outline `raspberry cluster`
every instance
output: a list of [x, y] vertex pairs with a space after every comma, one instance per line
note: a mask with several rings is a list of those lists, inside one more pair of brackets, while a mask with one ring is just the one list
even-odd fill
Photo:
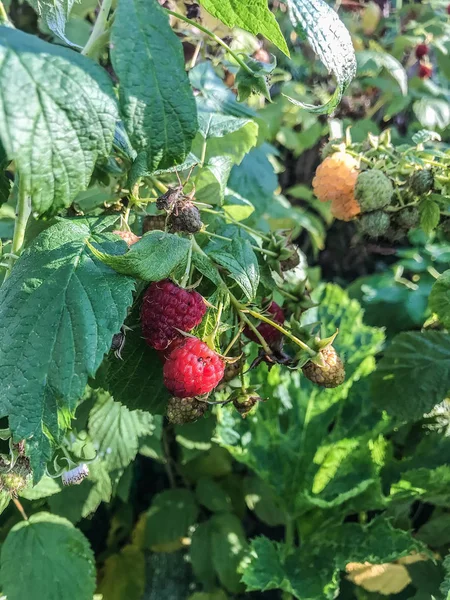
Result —
[[141, 326], [144, 337], [149, 345], [157, 350], [163, 364], [163, 374], [165, 386], [174, 396], [169, 402], [167, 415], [171, 422], [175, 423], [195, 421], [206, 411], [208, 405], [195, 397], [209, 394], [224, 377], [225, 365], [221, 357], [198, 338], [184, 335], [200, 324], [207, 309], [205, 301], [197, 291], [183, 289], [168, 279], [150, 284], [144, 294], [141, 309]]

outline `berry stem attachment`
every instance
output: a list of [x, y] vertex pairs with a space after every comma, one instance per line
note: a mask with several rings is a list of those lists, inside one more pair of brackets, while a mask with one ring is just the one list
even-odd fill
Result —
[[25, 188], [25, 184], [22, 178], [20, 178], [16, 213], [17, 218], [15, 224], [8, 269], [8, 270], [5, 274], [5, 280], [10, 274], [11, 270], [21, 251], [23, 246], [28, 219], [31, 213], [31, 199]]
[[255, 318], [266, 323], [270, 325], [282, 333], [286, 337], [299, 346], [305, 351], [312, 357], [316, 356], [317, 352], [310, 348], [308, 345], [292, 334], [283, 327], [274, 321], [267, 317], [257, 312], [242, 306], [241, 309]]
[[192, 20], [179, 13], [166, 9], [166, 13], [171, 15], [176, 18], [187, 23], [197, 29], [201, 31], [207, 35], [226, 50], [236, 61], [242, 68], [250, 74], [253, 75], [253, 71], [252, 70], [224, 41], [211, 31], [206, 28], [195, 21]]
[[28, 521], [28, 517], [21, 503], [17, 497], [12, 496], [12, 500], [16, 507], [20, 513], [22, 517], [25, 521]]
[[108, 15], [109, 15], [112, 5], [112, 0], [103, 0], [96, 20], [92, 31], [88, 40], [81, 53], [86, 56], [92, 58], [92, 57], [99, 45], [98, 43], [100, 39], [106, 31]]
[[264, 338], [254, 325], [243, 312], [245, 308], [235, 297], [228, 289], [228, 291], [231, 303], [235, 309], [241, 321], [250, 328], [250, 329], [255, 335], [259, 341], [266, 354], [270, 356], [272, 352], [269, 346]]

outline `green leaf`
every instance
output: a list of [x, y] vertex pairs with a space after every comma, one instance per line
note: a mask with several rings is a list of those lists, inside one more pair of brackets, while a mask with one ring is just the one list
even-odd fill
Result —
[[414, 114], [422, 127], [432, 129], [436, 128], [445, 129], [450, 123], [450, 108], [445, 99], [435, 98], [427, 96], [415, 101], [412, 106]]
[[165, 414], [167, 403], [170, 395], [163, 383], [162, 368], [161, 360], [156, 351], [148, 346], [142, 336], [137, 312], [133, 312], [132, 319], [126, 321], [131, 330], [127, 331], [125, 345], [122, 351], [122, 361], [110, 353], [106, 361], [105, 372], [101, 378], [100, 385], [109, 391], [114, 399], [133, 411], [137, 409], [160, 415]]
[[134, 149], [145, 156], [147, 165], [150, 171], [167, 168], [182, 163], [188, 154], [197, 129], [197, 118], [194, 97], [185, 72], [184, 58], [181, 41], [170, 27], [167, 15], [156, 0], [120, 0], [112, 29], [112, 46], [111, 59], [120, 83], [119, 96], [124, 123]]
[[441, 593], [445, 595], [444, 596], [445, 600], [447, 600], [450, 595], [450, 552], [446, 557], [443, 564], [444, 568], [445, 568], [446, 574], [445, 578], [440, 587], [440, 589]]
[[139, 446], [139, 438], [147, 434], [151, 434], [154, 429], [152, 417], [149, 413], [145, 413], [141, 411], [131, 411], [126, 407], [115, 401], [106, 393], [100, 393], [97, 401], [90, 413], [88, 429], [91, 438], [98, 451], [99, 456], [104, 462], [109, 470], [124, 469], [136, 456]]
[[61, 485], [54, 479], [48, 476], [44, 476], [36, 485], [30, 488], [23, 490], [19, 495], [29, 500], [35, 500], [49, 497], [55, 494], [58, 494], [61, 490]]
[[203, 477], [198, 480], [196, 488], [196, 495], [199, 502], [212, 512], [228, 512], [232, 510], [231, 498], [230, 497], [221, 486], [212, 479], [205, 477]]
[[239, 27], [255, 35], [260, 34], [275, 45], [287, 56], [289, 56], [289, 51], [285, 40], [278, 24], [274, 16], [270, 11], [267, 5], [267, 0], [247, 0], [244, 2], [236, 2], [232, 0], [200, 0], [200, 2], [209, 13], [220, 20], [230, 28]]
[[356, 73], [356, 60], [352, 42], [349, 32], [339, 18], [336, 12], [323, 0], [287, 0], [288, 7], [291, 21], [295, 29], [302, 39], [306, 37], [312, 48], [326, 67], [336, 78], [337, 88], [328, 102], [320, 106], [305, 104], [283, 94], [294, 104], [317, 114], [330, 113], [339, 103], [343, 94]]
[[187, 489], [171, 489], [156, 495], [153, 499], [152, 504], [147, 513], [147, 519], [145, 543], [147, 548], [153, 548], [158, 550], [167, 551], [181, 547], [180, 540], [187, 535], [189, 527], [195, 523], [197, 519], [199, 509], [193, 493]]
[[372, 385], [373, 397], [379, 405], [386, 409], [389, 413], [404, 420], [413, 421], [422, 418], [423, 414], [429, 412], [435, 405], [443, 400], [450, 389], [450, 335], [442, 332], [428, 331], [423, 333], [417, 332], [401, 333], [394, 338], [377, 367], [376, 371], [372, 377]]
[[132, 545], [127, 545], [121, 549], [119, 553], [113, 554], [106, 559], [103, 570], [103, 575], [98, 590], [105, 600], [141, 600], [144, 594], [146, 579], [146, 572], [145, 558], [143, 552], [139, 549]]
[[265, 537], [260, 537], [252, 540], [249, 562], [244, 566], [242, 579], [248, 591], [280, 589], [289, 593], [299, 600], [333, 600], [339, 588], [339, 572], [350, 562], [368, 562], [380, 564], [393, 561], [408, 555], [412, 552], [426, 551], [425, 546], [416, 540], [407, 532], [395, 529], [384, 519], [378, 519], [365, 526], [354, 523], [342, 525], [328, 531], [323, 544], [311, 542], [303, 542], [300, 548], [292, 549], [283, 544], [273, 542]]
[[162, 280], [169, 276], [177, 266], [186, 261], [191, 242], [187, 239], [171, 234], [158, 231], [151, 231], [144, 235], [139, 241], [132, 245], [127, 253], [119, 256], [105, 253], [91, 247], [92, 253], [101, 261], [119, 273], [141, 279], [148, 282]]
[[276, 496], [270, 486], [261, 479], [254, 476], [245, 477], [244, 486], [245, 501], [249, 509], [254, 511], [257, 517], [269, 526], [274, 526], [281, 525], [285, 523], [284, 513], [277, 500]]
[[0, 492], [0, 516], [8, 506], [10, 502], [11, 498], [10, 494], [4, 491]]
[[44, 21], [48, 28], [66, 43], [72, 46], [77, 46], [74, 44], [67, 39], [65, 29], [75, 0], [27, 0], [36, 12]]
[[[43, 512], [32, 515], [29, 520], [20, 522], [11, 529], [2, 547], [1, 556], [2, 588], [10, 600], [22, 600], [26, 598], [30, 600], [91, 600], [95, 589], [95, 563], [93, 553], [86, 538], [68, 520]], [[18, 564], [20, 564], [20, 577], [18, 573]]]
[[398, 84], [402, 95], [406, 97], [408, 90], [408, 79], [407, 74], [402, 64], [394, 57], [389, 53], [379, 50], [365, 50], [357, 53], [358, 71], [359, 75], [373, 76], [379, 73], [382, 68], [385, 68], [388, 72]]
[[214, 261], [223, 267], [227, 269], [229, 276], [238, 283], [244, 293], [250, 301], [254, 299], [256, 295], [260, 277], [259, 274], [259, 268], [256, 256], [248, 240], [240, 238], [234, 238], [229, 246], [229, 250], [222, 249], [209, 251], [209, 254]]
[[446, 507], [450, 505], [450, 467], [447, 465], [443, 465], [435, 469], [421, 468], [407, 471], [403, 473], [400, 480], [391, 486], [391, 497], [392, 501], [401, 501], [418, 500], [439, 506]]
[[433, 285], [429, 298], [429, 306], [432, 311], [437, 314], [438, 318], [448, 330], [450, 327], [450, 270], [443, 272]]
[[210, 588], [215, 584], [216, 580], [212, 558], [212, 527], [211, 520], [198, 524], [192, 536], [189, 552], [193, 571], [195, 576], [205, 587]]
[[219, 579], [224, 588], [235, 595], [243, 590], [243, 586], [241, 582], [241, 576], [238, 572], [238, 568], [241, 561], [247, 548], [247, 542], [241, 522], [237, 516], [231, 513], [226, 513], [213, 516], [210, 521], [210, 525], [212, 529], [211, 536], [211, 541], [212, 563]]
[[119, 275], [105, 266], [93, 260], [86, 246], [88, 239], [107, 251], [122, 251], [127, 245], [102, 231], [115, 222], [116, 218], [62, 220], [42, 232], [17, 261], [9, 278], [0, 289], [0, 375], [3, 385], [0, 391], [0, 414], [9, 417], [9, 425], [15, 439], [27, 439], [26, 446], [37, 481], [43, 475], [44, 465], [51, 455], [49, 438], [58, 436], [59, 429], [73, 414], [77, 401], [83, 393], [88, 378], [94, 375], [110, 346], [113, 335], [120, 329], [132, 300], [133, 280]]
[[96, 162], [99, 157], [108, 155], [111, 149], [118, 112], [111, 81], [103, 69], [80, 54], [61, 46], [53, 45], [9, 27], [0, 27], [0, 84], [3, 90], [3, 98], [0, 108], [0, 137], [9, 158], [14, 161], [32, 201], [33, 209], [41, 214], [47, 212], [55, 213], [63, 207], [67, 207], [79, 192], [87, 188]]
[[196, 201], [212, 204], [222, 204], [224, 199], [225, 190], [232, 166], [232, 160], [227, 156], [213, 156], [205, 163], [195, 179], [196, 197]]
[[[65, 487], [57, 494], [53, 495], [47, 500], [52, 513], [65, 518], [75, 524], [79, 522], [83, 515], [83, 509], [95, 485], [93, 481], [85, 479], [82, 483], [76, 486]], [[89, 510], [86, 515], [88, 517]]]
[[196, 268], [200, 273], [206, 277], [216, 285], [219, 286], [223, 283], [217, 268], [211, 260], [207, 255], [194, 252], [192, 255], [192, 261]]
[[420, 223], [421, 227], [425, 233], [429, 235], [437, 226], [440, 220], [440, 211], [439, 204], [426, 198], [426, 200], [420, 204], [420, 210], [421, 218]]
[[242, 102], [246, 100], [254, 93], [259, 93], [270, 102], [271, 98], [269, 89], [270, 75], [276, 66], [276, 58], [272, 56], [273, 60], [269, 63], [263, 63], [251, 57], [244, 57], [244, 64], [249, 68], [245, 69], [241, 64], [234, 81], [238, 91], [238, 101]]

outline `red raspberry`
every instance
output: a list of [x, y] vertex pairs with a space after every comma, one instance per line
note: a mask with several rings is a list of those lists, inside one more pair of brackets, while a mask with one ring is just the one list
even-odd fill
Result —
[[216, 387], [223, 377], [225, 365], [223, 361], [217, 353], [213, 351], [203, 342], [197, 338], [187, 337], [184, 342], [172, 351], [166, 361], [163, 369], [164, 383], [168, 390], [177, 397], [181, 398], [194, 397], [209, 393]]
[[450, 4], [449, 4], [446, 9], [447, 12], [450, 16]]
[[415, 54], [416, 58], [419, 60], [421, 59], [428, 54], [429, 50], [427, 44], [423, 43], [416, 45]]
[[[272, 326], [267, 323], [262, 322], [257, 328], [257, 329], [270, 347], [280, 341], [282, 337], [282, 333]], [[285, 317], [282, 308], [276, 303], [272, 301], [268, 308], [265, 311], [273, 321], [281, 325], [284, 323]], [[257, 343], [260, 343], [254, 332], [247, 327], [245, 327], [244, 332], [249, 339]]]
[[430, 65], [424, 64], [420, 64], [419, 67], [418, 72], [418, 76], [422, 79], [426, 79], [431, 77], [433, 72], [432, 66]]
[[181, 336], [177, 329], [185, 332], [189, 332], [202, 321], [207, 309], [204, 299], [200, 294], [193, 290], [189, 291], [181, 288], [169, 280], [151, 283], [145, 292], [141, 309], [141, 324], [144, 337], [149, 345], [158, 350], [165, 350], [173, 340]]

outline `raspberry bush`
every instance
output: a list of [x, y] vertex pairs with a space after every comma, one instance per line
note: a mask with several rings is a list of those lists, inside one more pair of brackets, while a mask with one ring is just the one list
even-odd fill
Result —
[[183, 2], [156, 0], [10, 1], [0, 4], [0, 532], [0, 594], [7, 600], [249, 600], [253, 598], [313, 600], [447, 600], [450, 596], [450, 448], [449, 444], [450, 336], [450, 143], [448, 7], [437, 4], [345, 3], [335, 8], [325, 0], [206, 0]]

